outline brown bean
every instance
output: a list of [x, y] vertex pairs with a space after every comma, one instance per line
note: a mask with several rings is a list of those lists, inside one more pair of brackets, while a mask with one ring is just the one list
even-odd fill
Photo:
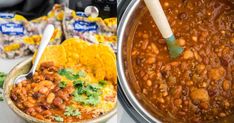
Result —
[[209, 108], [209, 104], [205, 102], [201, 102], [203, 103], [200, 103], [200, 107], [203, 109], [207, 110]]
[[157, 47], [154, 43], [151, 43], [151, 45], [153, 52], [157, 55], [159, 53], [159, 49]]
[[209, 71], [209, 77], [214, 80], [218, 80], [222, 78], [225, 73], [225, 69], [222, 67], [218, 67], [220, 68], [214, 68]]
[[38, 104], [42, 109], [46, 110], [50, 109], [50, 105], [49, 105], [45, 103], [41, 104]]
[[43, 111], [41, 107], [35, 107], [35, 110], [39, 113]]
[[26, 112], [28, 114], [32, 114], [30, 113], [35, 112], [35, 109], [31, 107], [27, 109]]
[[165, 100], [161, 97], [159, 97], [157, 98], [158, 102], [163, 103], [165, 103]]
[[186, 115], [186, 112], [181, 111], [180, 110], [179, 115], [184, 116]]
[[58, 106], [60, 108], [58, 109], [64, 110], [66, 106], [65, 104], [62, 104]]
[[206, 89], [193, 89], [191, 92], [190, 96], [193, 101], [198, 101], [196, 100], [205, 102], [209, 101], [209, 97], [210, 98]]
[[150, 86], [148, 87], [152, 86], [152, 81], [151, 80], [147, 80], [147, 86]]
[[47, 100], [47, 103], [51, 104], [53, 101], [55, 97], [55, 94], [54, 93], [50, 93], [47, 97], [46, 102]]
[[143, 38], [148, 39], [149, 37], [149, 35], [145, 33], [143, 34]]
[[59, 91], [58, 91], [57, 95], [62, 99], [66, 101], [70, 100], [69, 99], [69, 94], [65, 91], [61, 90]]
[[184, 58], [185, 59], [189, 59], [193, 57], [194, 56], [192, 51], [191, 50], [188, 50], [184, 51], [183, 59]]
[[227, 115], [223, 112], [221, 112], [220, 114], [219, 112], [219, 117], [225, 117]]
[[223, 89], [226, 91], [230, 89], [231, 87], [231, 82], [227, 80], [224, 80], [223, 83]]
[[196, 42], [197, 42], [198, 38], [196, 36], [192, 36], [192, 40]]
[[155, 63], [156, 59], [155, 57], [149, 57], [146, 61], [146, 63], [151, 64]]
[[53, 101], [53, 104], [56, 106], [60, 106], [63, 102], [63, 101], [60, 97], [56, 97]]
[[40, 93], [36, 92], [32, 94], [32, 96], [34, 99], [38, 99], [41, 95]]
[[46, 94], [47, 93], [49, 89], [46, 87], [42, 87], [41, 89], [40, 87], [39, 93], [44, 94]]
[[182, 104], [182, 100], [180, 99], [176, 99], [174, 100], [174, 104], [177, 108], [178, 107]]
[[38, 114], [36, 114], [35, 117], [41, 120], [45, 119], [44, 118], [42, 115]]
[[34, 104], [27, 101], [23, 103], [25, 107], [28, 107], [29, 108], [34, 106]]
[[186, 85], [190, 86], [193, 85], [193, 81], [190, 80], [186, 82]]
[[11, 93], [11, 98], [13, 101], [17, 101], [18, 97], [14, 94], [16, 93]]
[[49, 116], [53, 114], [48, 110], [44, 111], [41, 113], [46, 116]]

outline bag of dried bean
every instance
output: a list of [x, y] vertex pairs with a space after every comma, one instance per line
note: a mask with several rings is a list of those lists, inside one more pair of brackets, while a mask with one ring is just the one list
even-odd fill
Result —
[[22, 16], [20, 15], [9, 13], [0, 13], [0, 57], [3, 58], [13, 59], [19, 57], [25, 56], [33, 53], [37, 48], [40, 43], [41, 37], [43, 33], [43, 31], [47, 24], [53, 24], [55, 27], [55, 31], [51, 40], [49, 44], [51, 45], [60, 44], [62, 40], [62, 25], [63, 15], [64, 11], [62, 6], [56, 4], [50, 12], [46, 16], [40, 17], [31, 21], [29, 21]]
[[63, 23], [65, 38], [67, 39], [76, 37], [82, 39], [91, 43], [95, 43], [96, 44], [101, 43], [110, 46], [115, 52], [117, 48], [117, 38], [116, 34], [117, 26], [117, 18], [111, 18], [103, 19], [99, 17], [94, 17], [88, 16], [83, 12], [76, 12], [73, 10], [65, 6], [64, 20]]
[[61, 43], [62, 39], [62, 23], [64, 11], [63, 10], [63, 6], [56, 4], [55, 4], [53, 8], [47, 15], [48, 16], [43, 16], [39, 18], [35, 19], [29, 22], [32, 24], [32, 25], [34, 29], [34, 33], [29, 36], [30, 37], [24, 38], [24, 42], [29, 46], [30, 51], [34, 52], [37, 48], [40, 43], [40, 41], [42, 37], [43, 31], [48, 23], [54, 25], [55, 28], [54, 33], [49, 43], [49, 45], [56, 45]]
[[5, 58], [14, 58], [24, 56], [29, 54], [31, 52], [28, 50], [28, 46], [24, 43], [23, 38], [28, 37], [29, 34], [32, 33], [31, 24], [22, 16], [16, 14], [8, 13], [0, 13], [0, 57]]

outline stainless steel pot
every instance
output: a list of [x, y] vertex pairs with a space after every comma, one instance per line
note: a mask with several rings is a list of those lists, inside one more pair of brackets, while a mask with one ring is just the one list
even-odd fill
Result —
[[153, 115], [152, 111], [147, 110], [146, 106], [142, 103], [144, 101], [136, 97], [140, 97], [142, 95], [138, 92], [137, 91], [138, 85], [134, 84], [134, 80], [135, 78], [133, 73], [132, 75], [132, 73], [129, 55], [128, 55], [131, 51], [131, 45], [133, 41], [132, 37], [133, 37], [137, 24], [137, 22], [139, 19], [146, 11], [147, 10], [141, 0], [132, 0], [127, 8], [124, 13], [120, 21], [118, 31], [118, 52], [117, 59], [118, 69], [119, 85], [123, 93], [127, 99], [130, 104], [139, 115], [143, 119], [148, 122], [161, 122]]
[[[118, 28], [118, 47], [117, 62], [118, 68], [119, 86], [118, 97], [123, 106], [124, 106], [129, 114], [138, 122], [158, 122], [156, 123], [165, 122], [170, 122], [177, 123], [182, 122], [175, 118], [171, 117], [166, 114], [163, 114], [157, 107], [153, 107], [152, 102], [148, 101], [147, 97], [143, 97], [145, 96], [139, 91], [140, 89], [139, 85], [136, 82], [136, 78], [133, 72], [130, 55], [132, 47], [132, 45], [134, 41], [134, 33], [136, 29], [139, 19], [144, 17], [144, 14], [148, 13], [147, 12], [147, 7], [146, 9], [144, 2], [143, 4], [143, 0], [132, 0], [125, 11], [121, 19]], [[216, 123], [220, 123], [227, 122], [233, 123], [234, 119], [234, 116], [230, 116], [220, 121], [216, 121]]]

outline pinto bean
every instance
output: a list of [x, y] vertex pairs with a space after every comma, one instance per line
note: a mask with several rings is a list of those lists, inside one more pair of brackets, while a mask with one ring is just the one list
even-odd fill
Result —
[[53, 101], [53, 103], [54, 105], [59, 107], [63, 102], [63, 101], [60, 97], [56, 97]]
[[196, 100], [205, 102], [209, 101], [209, 97], [210, 98], [208, 94], [207, 90], [203, 89], [193, 89], [191, 92], [190, 96], [193, 101], [198, 101]]
[[32, 114], [30, 113], [35, 112], [35, 109], [31, 107], [27, 109], [26, 112], [28, 114]]
[[214, 68], [209, 71], [209, 75], [211, 79], [215, 80], [219, 80], [220, 79], [224, 76], [225, 72], [225, 69], [222, 67], [218, 67], [220, 68]]
[[189, 59], [193, 57], [194, 56], [192, 51], [190, 50], [186, 50], [184, 53], [183, 58], [185, 59]]
[[47, 103], [51, 104], [53, 101], [55, 97], [55, 94], [54, 93], [50, 93], [47, 97], [47, 101], [46, 99]]
[[224, 90], [226, 91], [230, 89], [231, 87], [231, 82], [227, 80], [224, 80], [223, 82], [223, 86], [222, 84]]
[[49, 89], [46, 87], [42, 87], [39, 91], [39, 93], [44, 94], [46, 94], [47, 93]]

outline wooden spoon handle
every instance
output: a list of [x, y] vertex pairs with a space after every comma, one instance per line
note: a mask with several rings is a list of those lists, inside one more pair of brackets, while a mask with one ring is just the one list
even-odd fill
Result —
[[167, 39], [171, 37], [172, 35], [173, 37], [173, 33], [170, 26], [166, 16], [163, 10], [159, 0], [144, 0], [146, 5], [150, 12], [157, 26], [163, 37], [163, 38]]

